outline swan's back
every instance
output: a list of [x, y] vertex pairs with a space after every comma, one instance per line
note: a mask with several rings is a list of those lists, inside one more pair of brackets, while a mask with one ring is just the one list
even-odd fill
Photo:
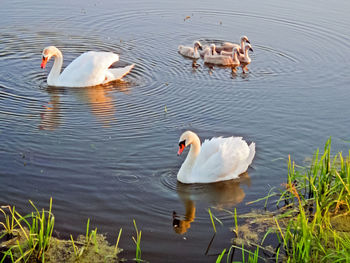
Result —
[[207, 63], [215, 64], [220, 65], [230, 65], [232, 63], [232, 59], [230, 57], [218, 55], [213, 55], [209, 54], [209, 55], [204, 56], [204, 61]]
[[207, 63], [208, 63], [225, 66], [237, 66], [239, 65], [239, 61], [236, 61], [231, 58], [233, 57], [222, 55], [207, 55], [204, 57], [204, 61]]
[[178, 50], [180, 54], [186, 57], [193, 58], [199, 58], [200, 56], [199, 52], [195, 52], [195, 51], [193, 47], [191, 47], [180, 45], [179, 47], [178, 45]]
[[241, 137], [233, 137], [225, 138], [220, 137], [209, 140], [205, 140], [202, 146], [201, 151], [197, 158], [192, 171], [191, 177], [194, 182], [208, 183], [234, 179], [247, 170], [248, 166], [251, 164], [255, 154], [255, 144], [251, 143], [250, 147]]
[[228, 42], [224, 42], [221, 46], [217, 46], [216, 49], [218, 53], [221, 53], [223, 51], [228, 52], [232, 52], [235, 47], [240, 53], [241, 51], [241, 46], [239, 44]]
[[82, 87], [98, 85], [104, 81], [106, 77], [106, 73], [108, 69], [111, 65], [119, 60], [119, 56], [111, 52], [98, 52], [91, 51], [84, 53], [71, 62], [64, 70], [59, 77], [59, 86], [74, 87]]

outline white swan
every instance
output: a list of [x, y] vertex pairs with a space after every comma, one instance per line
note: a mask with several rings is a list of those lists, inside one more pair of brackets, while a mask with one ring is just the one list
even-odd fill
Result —
[[241, 174], [246, 171], [249, 165], [251, 164], [255, 154], [255, 143], [253, 142], [249, 145], [240, 137], [232, 137], [226, 138], [218, 137], [207, 140], [201, 146], [199, 137], [194, 132], [186, 131], [180, 136], [178, 155], [182, 153], [185, 147], [192, 145], [186, 159], [182, 165], [177, 175], [178, 182], [187, 183], [209, 183], [228, 180], [236, 178]]
[[228, 42], [224, 42], [222, 45], [217, 47], [217, 52], [220, 53], [221, 53], [221, 51], [231, 52], [234, 48], [237, 48], [240, 53], [243, 53], [245, 45], [245, 43], [249, 43], [250, 45], [250, 42], [247, 36], [242, 36], [240, 40], [241, 40], [240, 45], [235, 43]]
[[195, 41], [193, 45], [194, 45], [194, 47], [190, 47], [181, 45], [178, 46], [178, 50], [180, 54], [187, 57], [196, 59], [200, 58], [200, 54], [198, 50], [198, 49], [202, 50], [202, 46], [199, 41]]
[[55, 58], [54, 64], [48, 76], [47, 80], [48, 86], [73, 87], [82, 87], [93, 86], [103, 84], [120, 79], [130, 72], [134, 65], [134, 64], [121, 68], [109, 68], [111, 65], [119, 60], [119, 56], [111, 52], [97, 52], [91, 51], [84, 53], [75, 59], [61, 72], [63, 61], [63, 56], [60, 50], [52, 45], [44, 49], [42, 54], [43, 56], [41, 66], [43, 69], [52, 56]]
[[213, 44], [210, 45], [212, 52], [207, 53], [204, 57], [204, 62], [217, 65], [227, 66], [236, 67], [240, 65], [240, 62], [238, 58], [238, 51], [235, 47], [234, 49], [231, 53], [230, 52], [231, 56], [223, 55], [216, 54], [215, 49], [215, 45]]

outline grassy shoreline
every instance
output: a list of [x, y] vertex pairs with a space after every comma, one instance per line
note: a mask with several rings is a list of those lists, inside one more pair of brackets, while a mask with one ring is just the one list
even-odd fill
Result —
[[55, 221], [55, 217], [52, 213], [52, 197], [50, 203], [49, 210], [44, 210], [39, 211], [33, 203], [29, 200], [35, 211], [25, 216], [23, 216], [16, 211], [15, 207], [7, 206], [0, 207], [0, 212], [4, 215], [4, 220], [0, 225], [5, 229], [0, 232], [0, 251], [2, 254], [0, 257], [0, 263], [7, 262], [55, 262], [59, 263], [80, 262], [119, 262], [118, 254], [121, 250], [118, 246], [122, 230], [120, 229], [116, 243], [113, 247], [107, 242], [105, 236], [97, 233], [97, 229], [90, 230], [90, 219], [87, 222], [85, 235], [80, 235], [75, 241], [70, 234], [70, 240], [64, 240], [56, 238], [52, 236]]
[[[276, 204], [276, 210], [272, 211], [263, 210], [238, 216], [238, 218], [245, 218], [245, 223], [232, 229], [235, 234], [232, 246], [227, 251], [225, 261], [229, 262], [233, 248], [242, 250], [242, 262], [329, 262], [350, 262], [350, 153], [345, 159], [341, 152], [331, 158], [331, 138], [326, 143], [322, 156], [319, 150], [316, 151], [309, 167], [295, 169], [296, 165], [289, 156], [287, 181], [281, 189], [272, 189], [266, 197], [256, 200], [260, 202], [265, 202], [264, 208], [270, 198], [275, 198]], [[259, 225], [262, 230], [254, 232], [249, 228], [253, 225]], [[266, 245], [266, 239], [272, 237], [276, 241]], [[224, 257], [225, 252], [218, 257], [217, 262], [221, 262]], [[237, 215], [234, 219], [237, 223]]]

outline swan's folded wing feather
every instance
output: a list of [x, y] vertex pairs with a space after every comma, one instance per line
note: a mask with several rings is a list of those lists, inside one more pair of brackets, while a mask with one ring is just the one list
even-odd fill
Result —
[[246, 171], [251, 163], [254, 157], [255, 153], [255, 144], [250, 144], [254, 147], [250, 147], [241, 137], [240, 140], [236, 140], [233, 142], [227, 144], [222, 153], [223, 160], [222, 173], [223, 180], [238, 178], [238, 176]]
[[60, 84], [63, 84], [63, 86], [93, 86], [101, 83], [105, 80], [106, 72], [111, 65], [119, 60], [119, 55], [115, 54], [111, 52], [98, 52], [90, 51], [81, 55], [70, 63], [65, 69], [60, 76]]
[[235, 178], [246, 170], [249, 164], [246, 162], [250, 154], [250, 149], [245, 141], [240, 137], [220, 138], [214, 138], [208, 142], [207, 140], [203, 143], [200, 155], [199, 155], [193, 168], [193, 176], [196, 176], [202, 183], [225, 180]]
[[107, 70], [108, 74], [106, 81], [107, 82], [121, 79], [131, 71], [135, 65], [134, 64], [123, 67], [117, 68], [111, 68]]

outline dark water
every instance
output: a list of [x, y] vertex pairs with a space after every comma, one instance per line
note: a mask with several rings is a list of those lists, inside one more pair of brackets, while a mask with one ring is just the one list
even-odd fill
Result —
[[[132, 222], [134, 218], [142, 232], [142, 257], [152, 262], [214, 262], [217, 254], [230, 245], [233, 220], [222, 208], [244, 213], [253, 208], [259, 208], [261, 204], [246, 206], [245, 203], [266, 195], [271, 186], [279, 186], [286, 178], [286, 161], [289, 153], [299, 164], [332, 135], [333, 151], [348, 151], [350, 135], [350, 112], [349, 108], [350, 88], [350, 1], [343, 1], [193, 1], [91, 1], [5, 1], [0, 2], [0, 204], [11, 204], [23, 211], [32, 211], [27, 200], [32, 199], [38, 207], [48, 207], [49, 198], [53, 197], [56, 229], [61, 237], [83, 233], [88, 218], [111, 242], [115, 242], [119, 228], [123, 228], [121, 245], [125, 250], [124, 257], [133, 258], [135, 247], [131, 238], [134, 233]], [[257, 144], [257, 152], [251, 168], [242, 181], [213, 185], [182, 186], [176, 182], [176, 173], [185, 157], [176, 157], [178, 137], [187, 129], [195, 130], [202, 139], [217, 136], [240, 136]], [[44, 71], [40, 68], [42, 48], [53, 44], [63, 51], [65, 66], [80, 54], [88, 50], [111, 51], [120, 54], [121, 65], [135, 63], [136, 67], [122, 82], [105, 87], [89, 88], [55, 88], [46, 86], [46, 78], [52, 63]], [[198, 69], [192, 69], [192, 61], [177, 54], [178, 44], [189, 44], [198, 39], [204, 42], [238, 41], [243, 34], [248, 36], [254, 49], [248, 74], [232, 74], [228, 68], [208, 68], [200, 59]], [[206, 256], [205, 253], [213, 233], [207, 210], [208, 206], [223, 223]], [[173, 227], [173, 210], [183, 222], [175, 231]]]

